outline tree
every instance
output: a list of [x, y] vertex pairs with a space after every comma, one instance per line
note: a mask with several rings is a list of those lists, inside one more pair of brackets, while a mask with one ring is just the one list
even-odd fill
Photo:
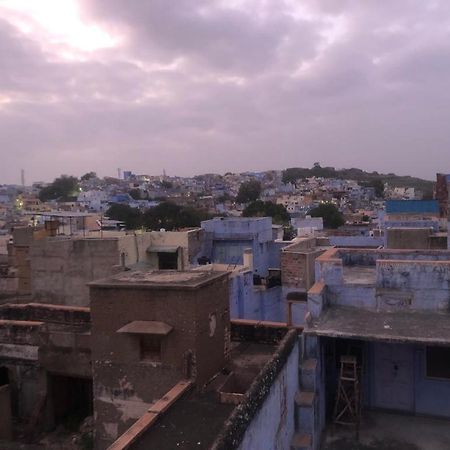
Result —
[[140, 189], [134, 188], [129, 191], [130, 196], [135, 200], [139, 200], [143, 197], [141, 197], [141, 193]]
[[283, 240], [286, 241], [290, 241], [296, 237], [297, 235], [297, 231], [292, 225], [288, 225], [290, 226], [284, 227], [283, 232]]
[[337, 228], [345, 223], [342, 213], [338, 209], [333, 203], [326, 202], [328, 203], [322, 203], [318, 206], [314, 208], [309, 212], [312, 217], [323, 217], [324, 227], [327, 228]]
[[39, 198], [41, 201], [56, 200], [67, 201], [72, 198], [77, 196], [79, 192], [78, 179], [72, 176], [62, 175], [61, 177], [57, 178], [49, 185], [41, 189], [39, 193]]
[[82, 176], [81, 176], [80, 180], [82, 181], [86, 181], [93, 178], [97, 178], [97, 173], [92, 171], [87, 173]]
[[247, 203], [255, 201], [259, 198], [262, 189], [261, 184], [258, 180], [250, 180], [250, 181], [242, 183], [239, 188], [238, 194], [235, 200], [239, 203]]
[[286, 209], [283, 205], [273, 203], [269, 201], [265, 202], [260, 200], [258, 200], [251, 203], [244, 209], [243, 214], [244, 217], [272, 217], [273, 223], [283, 225], [288, 224], [290, 220], [290, 216]]
[[143, 221], [146, 228], [156, 230], [163, 228], [169, 231], [180, 228], [196, 227], [200, 226], [201, 221], [206, 220], [211, 218], [208, 214], [200, 210], [188, 207], [183, 207], [166, 201], [146, 211], [143, 216]]
[[217, 197], [216, 200], [219, 203], [223, 203], [227, 201], [234, 201], [234, 199], [231, 195], [226, 192], [224, 194]]
[[136, 229], [142, 227], [143, 223], [143, 216], [141, 212], [137, 209], [125, 204], [120, 204], [116, 203], [112, 204], [106, 212], [105, 215], [111, 219], [120, 221], [125, 223], [126, 229]]
[[173, 188], [173, 183], [169, 181], [164, 180], [160, 182], [161, 187], [166, 188], [164, 189], [169, 189]]
[[376, 178], [370, 182], [370, 186], [374, 188], [376, 197], [383, 198], [384, 198], [384, 185], [383, 181], [379, 178]]

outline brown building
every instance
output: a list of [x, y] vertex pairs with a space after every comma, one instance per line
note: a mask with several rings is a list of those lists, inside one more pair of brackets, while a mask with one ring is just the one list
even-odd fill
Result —
[[199, 387], [203, 386], [211, 377], [223, 368], [229, 348], [229, 338], [228, 274], [224, 273], [161, 271], [133, 271], [121, 273], [110, 278], [91, 283], [92, 351], [96, 424], [96, 448], [104, 449], [146, 412], [150, 405], [160, 398], [181, 380], [190, 378]]
[[437, 178], [435, 192], [435, 197], [437, 201], [438, 199], [439, 204], [440, 214], [441, 217], [448, 217], [448, 212], [449, 194], [448, 187], [449, 179], [449, 175], [443, 174], [438, 173], [436, 176]]

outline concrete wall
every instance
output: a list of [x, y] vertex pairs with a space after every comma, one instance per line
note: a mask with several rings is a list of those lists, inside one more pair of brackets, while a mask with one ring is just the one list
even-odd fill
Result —
[[30, 248], [31, 270], [31, 280], [32, 294], [35, 300], [45, 303], [80, 306], [89, 306], [89, 291], [86, 285], [89, 281], [106, 277], [114, 272], [114, 267], [120, 263], [118, 244], [118, 239], [71, 239], [49, 238], [34, 242]]
[[[164, 395], [181, 379], [188, 377], [187, 368], [200, 387], [213, 375], [222, 369], [225, 358], [227, 328], [229, 323], [228, 279], [224, 276], [201, 288], [180, 290], [169, 285], [162, 289], [134, 289], [131, 284], [125, 289], [91, 286], [92, 350], [96, 423], [96, 448], [104, 449], [148, 409], [150, 404]], [[121, 327], [135, 320], [162, 321], [173, 327], [172, 331], [161, 340], [161, 362], [150, 362], [142, 360], [140, 352], [140, 339], [138, 335], [117, 332]], [[216, 325], [214, 335], [210, 335], [210, 314], [215, 314]]]
[[285, 365], [276, 378], [271, 387], [268, 395], [260, 409], [247, 428], [243, 439], [238, 449], [243, 450], [267, 449], [280, 450], [289, 449], [294, 432], [295, 427], [294, 418], [294, 400], [295, 394], [298, 388], [298, 373], [299, 351], [298, 343], [296, 344], [288, 358]]
[[450, 304], [449, 285], [450, 287], [450, 261], [446, 262], [442, 261], [377, 261], [377, 288], [384, 289], [388, 291], [381, 295], [389, 296], [389, 290], [408, 292], [410, 296], [406, 303], [403, 301], [403, 306], [409, 309], [424, 310], [433, 310], [448, 311]]
[[393, 249], [430, 249], [430, 239], [432, 232], [432, 228], [387, 228], [385, 232], [386, 242], [386, 248]]
[[423, 219], [411, 217], [407, 218], [403, 217], [393, 218], [389, 217], [389, 218], [385, 220], [383, 225], [385, 229], [390, 228], [431, 228], [435, 232], [439, 231], [439, 227], [440, 223], [439, 218], [427, 219]]
[[268, 269], [274, 261], [272, 246], [272, 222], [271, 218], [217, 218], [202, 222], [201, 227], [212, 237], [212, 252], [211, 257], [214, 262], [225, 264], [240, 265], [244, 264], [242, 256], [244, 249], [251, 248], [253, 253], [253, 264], [254, 272], [264, 277], [268, 275]]
[[340, 247], [366, 247], [373, 248], [379, 247], [384, 245], [384, 237], [354, 236], [329, 236], [330, 245]]
[[315, 283], [315, 259], [325, 251], [320, 249], [301, 251], [290, 250], [291, 246], [282, 251], [281, 256], [281, 274], [283, 287], [289, 289], [289, 291], [296, 290], [300, 291], [307, 290]]
[[[41, 400], [48, 395], [48, 372], [60, 374], [60, 375], [91, 378], [90, 335], [86, 329], [89, 325], [89, 314], [87, 308], [60, 308], [52, 305], [30, 304], [14, 305], [3, 305], [0, 309], [0, 366], [8, 369], [12, 403], [12, 411], [15, 417], [27, 421]], [[52, 418], [47, 414], [50, 402], [46, 402], [47, 412], [40, 412], [39, 422], [43, 425], [48, 424]]]
[[4, 385], [0, 387], [0, 415], [1, 419], [0, 422], [0, 440], [9, 440], [13, 438], [12, 419], [11, 404], [10, 385]]
[[254, 286], [252, 302], [249, 304], [245, 305], [244, 319], [249, 319], [282, 322], [286, 322], [286, 308], [285, 304], [282, 300], [281, 291], [282, 293], [281, 286], [276, 286], [269, 288]]
[[248, 315], [250, 310], [252, 309], [253, 295], [253, 275], [250, 270], [245, 272], [233, 273], [231, 274], [229, 280], [230, 308], [230, 317], [233, 319], [237, 318], [241, 319], [245, 318], [249, 319]]

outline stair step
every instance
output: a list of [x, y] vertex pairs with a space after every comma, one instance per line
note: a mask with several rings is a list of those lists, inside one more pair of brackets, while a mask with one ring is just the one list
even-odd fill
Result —
[[293, 438], [293, 439], [291, 443], [291, 450], [310, 450], [311, 448], [312, 442], [312, 438], [310, 434], [306, 433], [296, 433]]
[[314, 392], [306, 391], [296, 392], [295, 398], [296, 404], [299, 406], [313, 406], [314, 401], [315, 397], [315, 393]]

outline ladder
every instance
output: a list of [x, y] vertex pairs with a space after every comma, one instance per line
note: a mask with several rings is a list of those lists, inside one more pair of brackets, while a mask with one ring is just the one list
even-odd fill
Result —
[[337, 394], [336, 399], [333, 416], [333, 420], [334, 424], [355, 426], [358, 434], [361, 415], [361, 393], [360, 380], [356, 357], [347, 355], [340, 357], [340, 369]]

